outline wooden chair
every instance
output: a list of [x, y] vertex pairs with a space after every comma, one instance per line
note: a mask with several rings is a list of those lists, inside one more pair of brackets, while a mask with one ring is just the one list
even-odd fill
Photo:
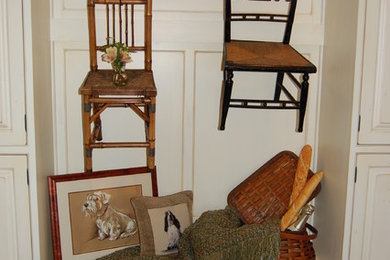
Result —
[[[289, 5], [288, 13], [284, 14], [252, 13], [240, 13], [232, 11], [231, 0], [225, 0], [225, 17], [224, 40], [223, 66], [224, 74], [224, 89], [223, 93], [221, 115], [219, 129], [224, 130], [229, 107], [256, 109], [295, 109], [299, 111], [298, 132], [302, 132], [307, 100], [309, 84], [309, 73], [316, 73], [316, 67], [289, 45], [291, 33], [297, 1], [295, 0], [285, 0]], [[231, 98], [234, 71], [267, 72], [277, 73], [274, 96], [274, 100], [236, 99]], [[231, 26], [232, 22], [266, 22], [285, 23], [285, 30], [282, 42], [253, 41], [243, 40], [233, 40], [231, 36]], [[287, 75], [299, 90], [297, 99], [294, 97], [283, 84], [284, 75]], [[292, 73], [299, 73], [303, 75], [301, 83]], [[267, 4], [273, 4], [274, 0], [250, 0], [253, 1], [267, 1]], [[280, 100], [282, 90], [288, 100]]]
[[[147, 165], [150, 170], [155, 168], [155, 105], [157, 92], [151, 67], [152, 4], [152, 0], [87, 0], [90, 56], [90, 70], [79, 89], [83, 102], [83, 124], [84, 146], [84, 161], [85, 171], [92, 172], [92, 150], [102, 148], [146, 148]], [[100, 114], [108, 108], [115, 108], [122, 107], [129, 108], [133, 111], [145, 122], [146, 134], [146, 142], [103, 142], [102, 127]], [[144, 52], [144, 69], [126, 70], [128, 81], [125, 86], [115, 86], [112, 80], [113, 70], [102, 70], [97, 67], [97, 52], [103, 50], [103, 46], [109, 43], [109, 39], [123, 43], [132, 50]], [[100, 11], [105, 12], [106, 26], [106, 39], [101, 47], [97, 43], [96, 34], [95, 7], [104, 6]], [[142, 8], [144, 12], [144, 39], [141, 39], [142, 45], [135, 40], [135, 10]]]

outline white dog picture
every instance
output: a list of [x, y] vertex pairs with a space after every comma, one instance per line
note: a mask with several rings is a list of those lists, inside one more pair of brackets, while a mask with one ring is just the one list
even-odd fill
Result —
[[88, 217], [96, 217], [96, 224], [98, 232], [98, 239], [103, 240], [107, 238], [110, 240], [116, 240], [120, 238], [124, 238], [135, 235], [137, 232], [137, 228], [136, 221], [123, 213], [117, 210], [110, 205], [110, 201], [111, 195], [105, 192], [100, 191], [96, 191], [87, 195], [85, 202], [82, 206], [82, 210], [86, 215]]
[[141, 185], [132, 185], [130, 186], [118, 187], [106, 189], [88, 190], [69, 194], [70, 219], [71, 225], [72, 248], [75, 255], [102, 250], [127, 246], [134, 246], [139, 245], [139, 234], [134, 211], [129, 200], [133, 197], [142, 195], [142, 189]]

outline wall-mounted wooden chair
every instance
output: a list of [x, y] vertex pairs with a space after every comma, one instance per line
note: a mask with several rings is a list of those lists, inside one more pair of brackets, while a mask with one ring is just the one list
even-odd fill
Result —
[[[224, 86], [219, 129], [224, 130], [229, 107], [256, 109], [294, 109], [299, 111], [298, 122], [298, 132], [302, 132], [307, 100], [309, 84], [309, 73], [316, 73], [316, 67], [293, 48], [289, 44], [295, 13], [297, 0], [285, 0], [289, 5], [288, 12], [284, 14], [254, 13], [244, 13], [232, 11], [231, 0], [225, 0], [225, 12], [224, 45], [223, 61], [224, 79]], [[231, 98], [233, 82], [233, 71], [266, 72], [277, 73], [274, 96], [274, 100], [236, 99]], [[231, 34], [231, 24], [234, 22], [250, 23], [257, 22], [266, 22], [285, 23], [285, 28], [283, 41], [279, 42], [259, 41], [236, 39], [232, 39]], [[299, 90], [297, 99], [294, 97], [283, 84], [284, 75], [287, 75]], [[249, 0], [252, 1], [267, 1], [269, 5], [279, 2], [279, 0]], [[301, 83], [292, 73], [298, 73], [303, 75]], [[286, 100], [281, 100], [281, 91], [286, 96]]]
[[[147, 165], [149, 169], [154, 169], [155, 165], [155, 105], [157, 92], [151, 67], [152, 4], [152, 0], [87, 0], [90, 60], [90, 71], [79, 89], [83, 102], [83, 124], [84, 146], [84, 165], [87, 172], [92, 171], [92, 150], [104, 148], [146, 148]], [[123, 107], [131, 109], [145, 122], [146, 130], [146, 140], [142, 142], [103, 142], [101, 115], [107, 108]], [[139, 52], [144, 52], [144, 69], [125, 70], [129, 80], [125, 86], [115, 86], [112, 80], [113, 70], [106, 70], [98, 69], [97, 60], [97, 53], [102, 50], [103, 46], [109, 43], [109, 38], [114, 42], [122, 42], [132, 50]], [[99, 46], [97, 42], [95, 11], [96, 6], [104, 6], [98, 10], [105, 14], [106, 26], [105, 37]], [[135, 10], [141, 10], [145, 13], [143, 22], [144, 30], [144, 39], [135, 40], [135, 27], [135, 20]]]

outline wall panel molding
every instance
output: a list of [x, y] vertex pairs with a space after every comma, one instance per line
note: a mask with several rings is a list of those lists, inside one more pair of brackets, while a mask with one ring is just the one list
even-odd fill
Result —
[[30, 222], [29, 199], [28, 188], [26, 179], [27, 163], [27, 158], [24, 156], [0, 156], [0, 195], [2, 198], [2, 202], [0, 202], [0, 209], [2, 213], [2, 220], [0, 226], [0, 230], [2, 235], [0, 239], [0, 250], [3, 259], [32, 259], [30, 229]]
[[26, 144], [26, 135], [24, 121], [25, 110], [24, 91], [24, 64], [23, 31], [21, 5], [20, 1], [1, 1], [0, 6], [0, 145], [16, 145], [21, 146]]
[[361, 82], [362, 87], [361, 96], [361, 105], [360, 109], [361, 121], [361, 125], [359, 135], [359, 143], [364, 144], [390, 144], [390, 117], [388, 114], [390, 107], [389, 103], [390, 97], [390, 88], [388, 82], [390, 77], [387, 72], [390, 67], [390, 52], [387, 47], [390, 41], [390, 35], [387, 29], [390, 25], [390, 18], [389, 14], [390, 6], [386, 0], [367, 1], [365, 38], [363, 48], [363, 58]]
[[[166, 0], [162, 1], [153, 1], [153, 19], [156, 21], [173, 20], [171, 21], [194, 19], [196, 20], [207, 19], [219, 21], [223, 20], [223, 0], [200, 0], [196, 1], [184, 0]], [[86, 21], [86, 6], [85, 1], [73, 0], [60, 0], [58, 1], [52, 1], [52, 14], [53, 20], [62, 19], [79, 19], [81, 18]], [[300, 0], [298, 4], [296, 13], [295, 24], [322, 24], [322, 12], [323, 0], [316, 1], [312, 0]], [[234, 2], [245, 10], [246, 5], [249, 12], [252, 10], [249, 0], [238, 0]], [[275, 8], [267, 8], [267, 3], [260, 3], [260, 5], [265, 7], [260, 8], [261, 11], [275, 10]]]
[[[195, 1], [187, 0], [166, 0], [162, 1], [153, 1], [153, 8], [154, 12], [168, 12], [173, 13], [177, 12], [182, 13], [221, 13], [223, 9], [223, 0], [199, 0]], [[60, 0], [58, 1], [53, 1], [52, 7], [54, 16], [59, 17], [69, 15], [80, 11], [85, 12], [86, 6], [86, 2], [77, 0]], [[313, 16], [317, 9], [321, 8], [322, 1], [306, 0], [298, 1], [297, 12], [297, 16]], [[245, 6], [251, 6], [252, 3], [247, 0], [233, 0], [233, 4], [235, 4], [245, 8]], [[256, 5], [264, 6], [267, 10], [267, 3], [256, 3]]]
[[8, 58], [9, 51], [7, 38], [8, 34], [8, 26], [6, 5], [6, 1], [2, 1], [0, 4], [0, 39], [0, 101], [1, 99], [0, 107], [1, 105], [0, 112], [0, 128], [4, 130], [10, 130], [11, 126], [10, 117], [11, 119], [10, 110], [11, 112], [10, 101], [10, 97], [9, 92], [10, 94], [9, 71], [9, 56]]
[[[212, 43], [222, 45], [223, 37], [223, 22], [222, 17], [219, 13], [217, 19], [209, 19], [201, 15], [196, 14], [190, 19], [182, 19], [178, 18], [177, 20], [165, 19], [157, 20], [155, 16], [153, 19], [153, 47], [160, 43], [168, 43], [172, 45], [183, 44], [193, 45], [195, 44], [202, 45]], [[63, 41], [88, 42], [88, 27], [86, 18], [78, 18], [72, 19], [56, 19], [52, 21], [51, 36], [51, 41]], [[322, 45], [323, 39], [323, 27], [321, 24], [303, 23], [296, 23], [293, 29], [291, 41], [292, 44], [309, 45]], [[261, 34], [262, 39], [266, 39], [275, 38], [275, 34], [274, 27], [263, 24]], [[244, 26], [240, 26], [239, 31], [244, 32], [247, 34], [251, 32], [245, 32]], [[277, 32], [282, 32], [281, 28], [277, 27]], [[173, 17], [169, 14], [166, 14], [166, 17]], [[180, 16], [188, 16], [185, 14], [180, 14]], [[79, 28], [77, 31], [72, 28]], [[258, 27], [256, 31], [258, 32]]]
[[5, 259], [16, 259], [18, 254], [17, 246], [18, 244], [16, 235], [17, 233], [16, 224], [15, 199], [13, 194], [15, 193], [14, 187], [13, 176], [14, 172], [10, 169], [6, 170], [4, 169], [0, 169], [0, 196], [3, 198], [0, 207], [4, 215], [2, 217], [2, 223], [0, 224], [0, 228], [2, 235], [0, 239], [2, 251], [2, 257], [5, 257]]
[[355, 186], [354, 205], [354, 217], [351, 224], [352, 226], [351, 251], [349, 259], [380, 259], [389, 254], [390, 250], [386, 240], [387, 234], [390, 229], [386, 223], [390, 215], [390, 211], [388, 206], [389, 202], [390, 166], [389, 159], [389, 154], [358, 154], [357, 159], [358, 174]]
[[390, 17], [388, 12], [390, 8], [387, 1], [380, 1], [381, 8], [379, 19], [379, 31], [377, 51], [377, 58], [378, 58], [376, 66], [377, 70], [375, 89], [375, 103], [373, 115], [373, 127], [380, 129], [390, 129], [390, 117], [387, 113], [390, 108], [388, 100], [390, 100], [385, 98], [390, 96], [390, 88], [387, 87], [389, 78], [386, 72], [389, 67], [390, 63], [387, 57], [390, 57], [390, 53], [387, 49], [388, 47], [387, 45], [390, 38], [389, 32], [386, 29], [390, 23]]

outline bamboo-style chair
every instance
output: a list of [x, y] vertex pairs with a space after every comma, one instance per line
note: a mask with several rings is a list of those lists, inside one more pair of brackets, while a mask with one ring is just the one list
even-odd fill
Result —
[[[309, 85], [309, 73], [316, 73], [316, 67], [292, 47], [289, 44], [295, 13], [297, 0], [285, 0], [289, 5], [288, 12], [284, 14], [254, 13], [242, 13], [233, 11], [231, 5], [231, 0], [225, 0], [224, 42], [223, 65], [224, 74], [223, 93], [219, 129], [224, 130], [229, 107], [255, 109], [294, 109], [299, 111], [298, 132], [302, 132], [307, 100]], [[277, 73], [274, 96], [273, 100], [237, 99], [232, 99], [231, 97], [233, 82], [233, 71], [266, 72]], [[250, 23], [257, 22], [266, 22], [285, 23], [284, 40], [280, 42], [252, 41], [231, 38], [231, 24], [234, 22]], [[298, 89], [298, 98], [294, 97], [283, 84], [284, 75], [287, 75]], [[279, 0], [248, 0], [251, 1], [267, 1], [269, 5], [279, 2]], [[292, 73], [298, 73], [303, 75], [301, 83]], [[281, 100], [281, 91], [286, 96], [286, 100]]]
[[[146, 148], [147, 165], [150, 170], [155, 168], [155, 105], [157, 92], [151, 67], [152, 63], [151, 56], [152, 14], [152, 0], [87, 0], [90, 60], [90, 70], [79, 89], [83, 102], [84, 163], [85, 171], [92, 172], [92, 150], [104, 148]], [[107, 108], [126, 107], [133, 111], [145, 122], [146, 140], [142, 142], [103, 142], [101, 115]], [[97, 53], [102, 50], [104, 45], [109, 44], [109, 38], [114, 42], [122, 42], [133, 51], [144, 52], [144, 69], [125, 70], [129, 80], [125, 86], [115, 86], [112, 80], [113, 70], [106, 70], [98, 69], [97, 60]], [[96, 35], [95, 6], [104, 6], [99, 11], [105, 12], [106, 26], [106, 39], [102, 39], [102, 45], [98, 45]], [[143, 23], [144, 29], [144, 39], [138, 40], [142, 43], [135, 40], [135, 10], [143, 9], [144, 19]]]

